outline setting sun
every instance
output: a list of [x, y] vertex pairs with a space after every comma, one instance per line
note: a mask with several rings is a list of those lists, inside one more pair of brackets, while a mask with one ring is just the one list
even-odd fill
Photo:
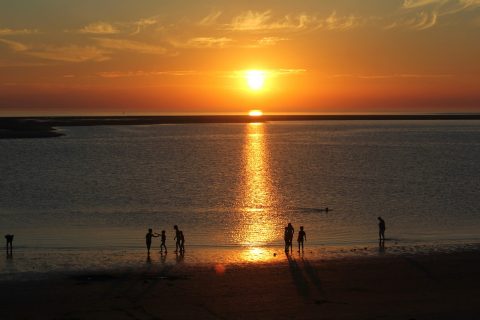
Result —
[[245, 75], [249, 88], [253, 90], [259, 90], [264, 86], [265, 78], [265, 71], [257, 70], [248, 70]]
[[264, 113], [260, 110], [252, 110], [249, 112], [249, 116], [256, 117], [264, 115], [262, 114]]

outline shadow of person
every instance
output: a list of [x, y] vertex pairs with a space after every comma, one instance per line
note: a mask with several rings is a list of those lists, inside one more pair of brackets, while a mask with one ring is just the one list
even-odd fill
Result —
[[152, 263], [151, 259], [150, 254], [147, 254], [146, 263], [147, 265], [151, 265]]
[[306, 298], [310, 295], [310, 290], [307, 279], [305, 277], [300, 267], [297, 262], [293, 256], [287, 254], [287, 256], [289, 267], [290, 272], [296, 288], [299, 295], [300, 295]]

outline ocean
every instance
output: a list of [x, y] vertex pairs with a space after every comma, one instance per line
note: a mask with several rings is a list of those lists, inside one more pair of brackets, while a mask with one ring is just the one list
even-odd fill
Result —
[[[304, 226], [307, 236], [306, 249], [313, 253], [340, 247], [339, 252], [353, 248], [378, 248], [377, 216], [386, 220], [387, 247], [400, 248], [447, 245], [468, 245], [480, 242], [479, 190], [480, 184], [480, 124], [477, 120], [413, 121], [311, 121], [238, 124], [206, 124], [70, 127], [59, 128], [66, 136], [47, 139], [0, 140], [0, 234], [14, 233], [14, 261], [0, 263], [0, 273], [10, 273], [18, 270], [68, 268], [91, 260], [120, 261], [127, 256], [144, 261], [145, 237], [148, 227], [157, 232], [166, 230], [168, 247], [173, 251], [174, 224], [178, 225], [186, 237], [186, 261], [192, 251], [192, 260], [255, 261], [268, 260], [283, 250], [283, 229], [291, 221], [297, 234], [300, 226]], [[158, 252], [159, 242], [155, 237], [153, 245]]]

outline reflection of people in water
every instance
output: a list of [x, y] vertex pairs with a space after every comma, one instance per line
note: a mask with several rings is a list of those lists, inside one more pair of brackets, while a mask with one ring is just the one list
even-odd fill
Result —
[[165, 249], [165, 253], [167, 253], [167, 248], [165, 242], [166, 244], [166, 235], [165, 230], [162, 230], [161, 237], [161, 241], [160, 250], [161, 248], [160, 252], [163, 252], [163, 248]]
[[385, 222], [381, 217], [378, 217], [379, 223], [378, 222], [379, 232], [379, 240], [385, 240], [385, 231], [386, 227]]
[[304, 241], [306, 241], [306, 233], [303, 226], [301, 226], [298, 235], [298, 240], [297, 238], [298, 244], [298, 252], [300, 252], [300, 246], [302, 253], [304, 250]]
[[152, 237], [158, 237], [158, 234], [154, 234], [151, 228], [150, 229], [149, 227], [148, 232], [146, 235], [146, 243], [148, 255], [150, 254], [150, 249], [152, 241]]
[[385, 252], [385, 241], [381, 240], [379, 240], [379, 254], [384, 254]]

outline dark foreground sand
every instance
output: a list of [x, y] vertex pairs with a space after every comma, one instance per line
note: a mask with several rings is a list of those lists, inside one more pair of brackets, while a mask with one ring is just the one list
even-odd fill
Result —
[[50, 280], [0, 282], [0, 319], [419, 319], [480, 319], [480, 252], [463, 252], [456, 253], [415, 256], [386, 256], [313, 261], [295, 256], [287, 262], [271, 264], [254, 264], [221, 266], [180, 264], [163, 266], [154, 264], [133, 272], [110, 272], [70, 275], [53, 275]]

